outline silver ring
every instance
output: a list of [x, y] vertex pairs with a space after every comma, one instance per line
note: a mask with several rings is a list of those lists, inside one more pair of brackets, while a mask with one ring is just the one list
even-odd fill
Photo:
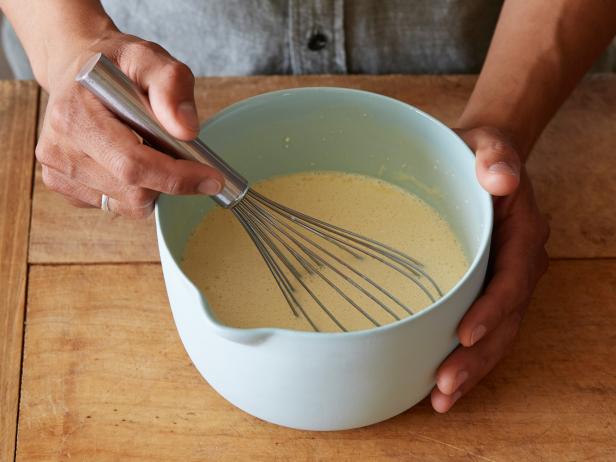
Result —
[[106, 212], [110, 212], [109, 205], [109, 196], [103, 193], [101, 197], [101, 209]]

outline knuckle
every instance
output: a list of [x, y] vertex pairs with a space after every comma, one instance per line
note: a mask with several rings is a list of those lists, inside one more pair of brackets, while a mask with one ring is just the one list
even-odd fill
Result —
[[44, 165], [43, 165], [41, 174], [42, 176], [42, 180], [45, 185], [48, 186], [50, 178], [50, 172], [48, 168]]
[[511, 316], [511, 326], [510, 331], [509, 333], [512, 339], [516, 336], [522, 322], [524, 315], [524, 310], [522, 309], [518, 309], [513, 312]]
[[184, 194], [189, 194], [195, 191], [191, 183], [187, 178], [185, 178], [179, 175], [170, 175], [163, 181], [161, 191], [173, 195]]
[[164, 65], [162, 71], [167, 79], [174, 81], [189, 79], [194, 80], [194, 76], [188, 66], [176, 60], [172, 60]]
[[65, 176], [71, 179], [77, 179], [80, 167], [78, 162], [75, 159], [75, 153], [70, 152], [63, 152], [60, 148], [55, 145], [40, 141], [35, 148], [35, 156], [42, 165], [50, 167], [61, 172]]
[[498, 129], [494, 127], [490, 126], [482, 126], [477, 128], [476, 127], [477, 132], [482, 135], [486, 137], [493, 138], [502, 138], [502, 132]]
[[127, 43], [120, 48], [119, 53], [119, 58], [125, 57], [132, 58], [136, 56], [143, 55], [144, 53], [149, 54], [159, 52], [162, 48], [158, 45], [152, 42], [145, 40], [139, 39]]
[[502, 157], [510, 159], [518, 159], [518, 151], [510, 135], [498, 128], [490, 126], [483, 126], [476, 129], [478, 134], [490, 142], [489, 146], [492, 152]]
[[62, 134], [69, 134], [76, 120], [75, 113], [76, 111], [71, 98], [59, 99], [52, 104], [46, 116], [50, 127], [54, 132]]
[[523, 309], [518, 309], [511, 314], [505, 333], [503, 341], [504, 341], [504, 345], [505, 351], [509, 351], [512, 346], [520, 328], [524, 313]]
[[79, 175], [79, 167], [76, 163], [69, 161], [70, 162], [65, 162], [65, 164], [63, 167], [63, 171], [64, 175], [71, 179], [76, 179]]
[[35, 148], [35, 157], [41, 164], [46, 165], [51, 164], [54, 160], [57, 153], [55, 148], [51, 145], [42, 141], [39, 141]]
[[489, 308], [490, 311], [484, 321], [487, 326], [492, 326], [492, 328], [499, 326], [508, 315], [512, 305], [514, 294], [508, 291], [503, 293], [500, 299], [492, 298]]
[[42, 170], [42, 178], [43, 182], [49, 190], [56, 192], [60, 192], [64, 191], [62, 179], [52, 170], [48, 168], [44, 167]]
[[174, 195], [184, 194], [190, 191], [189, 190], [187, 183], [183, 178], [176, 176], [170, 176], [165, 182], [164, 191], [169, 194]]
[[492, 153], [501, 158], [511, 159], [516, 157], [516, 152], [514, 148], [506, 141], [502, 139], [497, 139], [492, 142], [491, 147]]
[[153, 205], [148, 207], [137, 207], [133, 206], [129, 203], [125, 203], [120, 207], [116, 207], [117, 213], [125, 217], [133, 219], [141, 219], [146, 218], [151, 215], [154, 208]]
[[156, 43], [134, 37], [133, 36], [130, 40], [122, 44], [115, 50], [113, 58], [123, 70], [128, 71], [135, 69], [135, 63], [146, 58], [150, 58], [162, 53], [166, 54], [163, 48]]
[[127, 201], [131, 207], [138, 208], [138, 209], [147, 208], [153, 204], [156, 194], [151, 190], [143, 188], [135, 188], [127, 194]]
[[137, 161], [127, 158], [121, 158], [115, 165], [114, 172], [115, 176], [123, 183], [131, 186], [139, 184], [142, 174], [142, 169], [141, 165]]
[[146, 51], [158, 53], [164, 51], [162, 47], [159, 45], [157, 43], [145, 40], [139, 40], [135, 42], [134, 43], [133, 47], [138, 51]]

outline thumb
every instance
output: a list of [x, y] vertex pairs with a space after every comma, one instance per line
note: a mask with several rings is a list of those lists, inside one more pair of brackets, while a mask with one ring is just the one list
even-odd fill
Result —
[[[150, 42], [140, 42], [137, 46], [130, 49], [131, 53], [124, 53], [120, 59], [126, 61], [129, 77], [147, 92], [150, 104], [155, 116], [161, 124], [172, 136], [184, 140], [194, 139], [199, 133], [199, 122], [194, 97], [194, 77], [188, 66], [176, 60], [158, 45]], [[119, 63], [120, 67], [124, 68], [123, 63]]]
[[474, 152], [476, 156], [476, 174], [479, 182], [486, 191], [495, 196], [505, 196], [514, 192], [518, 187], [520, 180], [520, 170], [521, 166], [520, 157], [518, 153], [506, 136], [496, 129], [485, 127], [465, 130], [454, 130], [467, 144]]

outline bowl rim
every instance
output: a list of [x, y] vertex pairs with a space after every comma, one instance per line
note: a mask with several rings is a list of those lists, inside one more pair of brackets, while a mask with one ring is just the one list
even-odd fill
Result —
[[[157, 234], [171, 256], [172, 263], [186, 283], [196, 292], [204, 315], [209, 324], [221, 335], [228, 338], [265, 338], [273, 335], [299, 337], [308, 339], [332, 339], [370, 336], [387, 332], [419, 319], [445, 304], [468, 280], [477, 269], [485, 253], [489, 251], [493, 226], [493, 208], [491, 195], [481, 187], [480, 202], [488, 225], [483, 227], [477, 252], [463, 275], [446, 294], [420, 311], [402, 319], [383, 325], [364, 329], [345, 332], [327, 332], [301, 331], [276, 327], [263, 327], [245, 328], [228, 326], [220, 322], [215, 316], [206, 297], [185, 273], [169, 250], [166, 237], [161, 226], [161, 213], [158, 199], [155, 206], [155, 217]], [[475, 163], [475, 155], [464, 141], [450, 128], [438, 119], [408, 103], [379, 93], [343, 87], [319, 86], [297, 87], [266, 92], [240, 100], [222, 109], [201, 125], [200, 132], [234, 112], [263, 99], [279, 96], [288, 96], [294, 93], [323, 92], [354, 94], [363, 97], [370, 97], [382, 100], [384, 103], [396, 105], [412, 111], [441, 129], [446, 136], [454, 137], [467, 161]]]

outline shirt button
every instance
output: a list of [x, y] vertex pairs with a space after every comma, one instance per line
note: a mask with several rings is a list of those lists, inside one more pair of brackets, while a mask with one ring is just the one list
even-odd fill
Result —
[[317, 51], [321, 50], [326, 47], [327, 43], [327, 37], [323, 33], [317, 32], [312, 35], [309, 39], [308, 44], [308, 48], [313, 51]]

